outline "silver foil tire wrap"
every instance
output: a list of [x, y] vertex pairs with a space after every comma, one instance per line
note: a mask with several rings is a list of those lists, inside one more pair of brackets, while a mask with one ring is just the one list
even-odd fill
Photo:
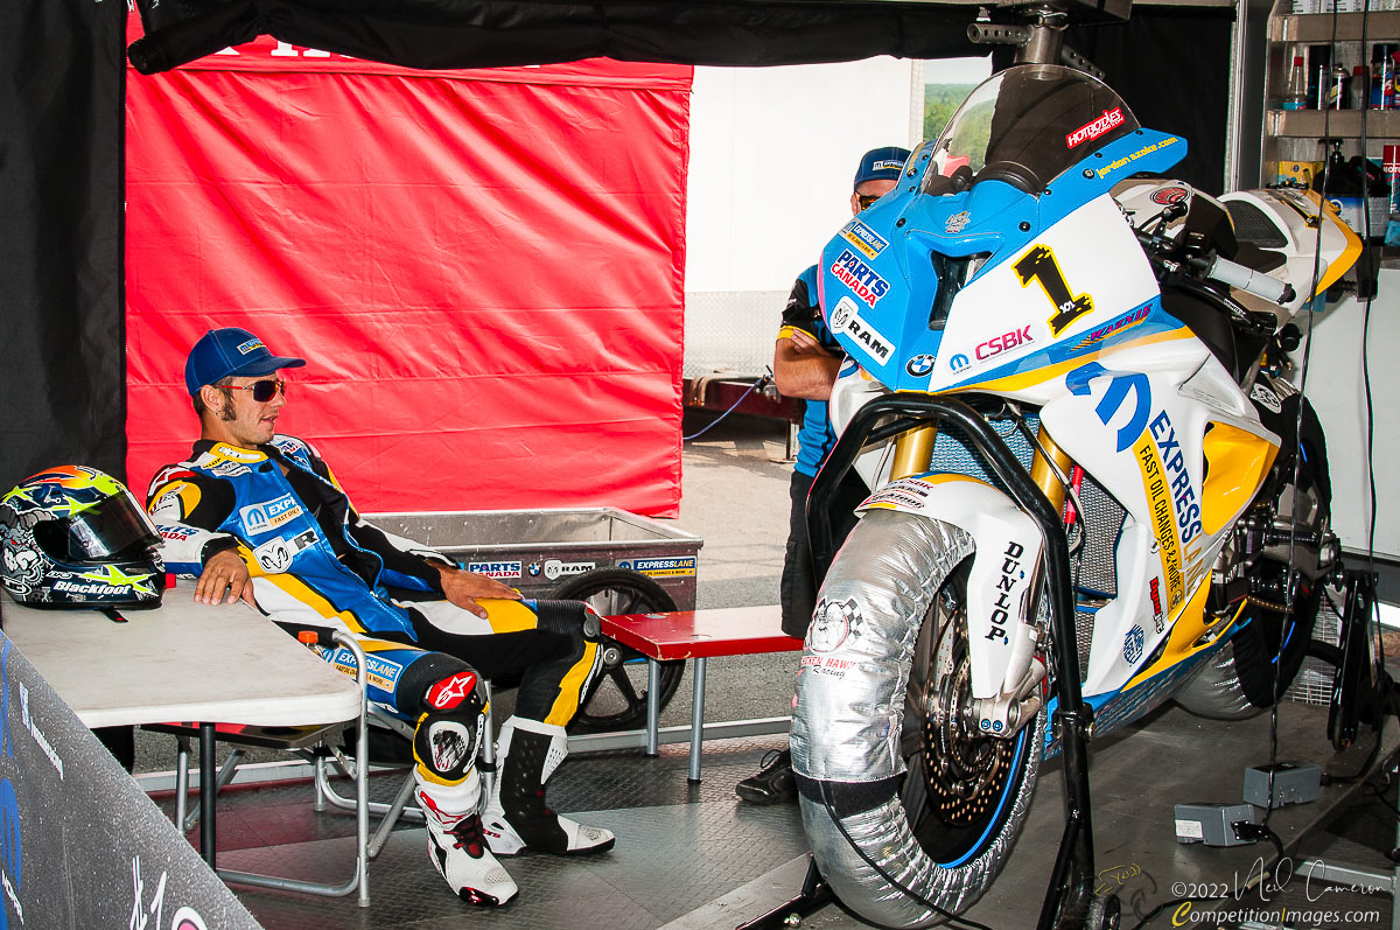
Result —
[[1230, 721], [1249, 718], [1261, 713], [1263, 709], [1252, 704], [1244, 693], [1236, 665], [1234, 643], [1227, 642], [1204, 662], [1201, 668], [1173, 697], [1174, 701], [1191, 713], [1205, 718]]
[[885, 510], [868, 510], [837, 555], [822, 587], [804, 651], [790, 738], [794, 771], [814, 781], [846, 784], [884, 782], [885, 799], [836, 823], [823, 800], [802, 795], [800, 803], [806, 835], [822, 877], [846, 906], [873, 922], [892, 927], [926, 927], [942, 922], [944, 917], [901, 889], [906, 889], [954, 914], [965, 910], [985, 891], [1007, 858], [1029, 806], [1044, 743], [1044, 711], [1029, 725], [1023, 737], [1034, 740], [1003, 826], [975, 854], [951, 869], [938, 866], [916, 841], [897, 793], [897, 779], [906, 769], [898, 747], [906, 687], [920, 628], [938, 590], [955, 567], [974, 552], [974, 539], [962, 529], [926, 517]]

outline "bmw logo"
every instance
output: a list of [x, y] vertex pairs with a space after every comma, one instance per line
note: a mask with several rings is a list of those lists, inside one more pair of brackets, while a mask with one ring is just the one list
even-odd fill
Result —
[[909, 359], [906, 365], [906, 370], [911, 376], [920, 377], [927, 375], [932, 371], [936, 360], [935, 356], [927, 354], [920, 354]]

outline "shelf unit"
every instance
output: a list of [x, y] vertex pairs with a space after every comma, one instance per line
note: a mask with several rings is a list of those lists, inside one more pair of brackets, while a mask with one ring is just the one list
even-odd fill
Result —
[[[1280, 161], [1321, 161], [1326, 155], [1318, 141], [1324, 137], [1348, 140], [1343, 149], [1348, 155], [1359, 154], [1363, 110], [1284, 110], [1279, 108], [1294, 47], [1335, 43], [1356, 45], [1362, 42], [1363, 13], [1356, 12], [1301, 14], [1275, 12], [1269, 19], [1268, 34], [1267, 72], [1265, 86], [1266, 104], [1261, 181], [1267, 185], [1275, 181]], [[1400, 142], [1400, 110], [1367, 109], [1365, 113], [1368, 154], [1378, 160], [1385, 142]], [[1377, 10], [1365, 15], [1366, 47], [1360, 50], [1364, 64], [1370, 65], [1370, 46], [1378, 41], [1400, 43], [1400, 10]], [[1278, 5], [1287, 8], [1290, 0], [1280, 0]], [[1359, 62], [1347, 61], [1348, 67]]]

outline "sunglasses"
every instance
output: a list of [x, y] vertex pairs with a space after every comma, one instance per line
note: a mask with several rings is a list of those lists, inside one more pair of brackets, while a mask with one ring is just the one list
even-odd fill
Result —
[[857, 195], [859, 205], [862, 210], [867, 208], [877, 201], [883, 195]]
[[225, 386], [230, 390], [252, 391], [252, 399], [258, 403], [266, 403], [272, 401], [279, 392], [286, 397], [286, 382], [282, 379], [264, 379], [245, 386], [235, 386], [231, 385]]

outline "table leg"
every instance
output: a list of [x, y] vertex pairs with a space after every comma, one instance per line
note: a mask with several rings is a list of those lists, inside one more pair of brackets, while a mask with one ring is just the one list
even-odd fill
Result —
[[650, 757], [658, 756], [659, 732], [660, 672], [660, 665], [657, 660], [648, 658], [647, 718], [645, 754]]
[[201, 820], [201, 854], [211, 869], [216, 869], [215, 801], [217, 792], [215, 769], [215, 723], [200, 723], [200, 798]]
[[700, 782], [700, 774], [703, 737], [705, 681], [707, 658], [697, 657], [694, 662], [694, 672], [691, 731], [688, 781], [694, 784]]

